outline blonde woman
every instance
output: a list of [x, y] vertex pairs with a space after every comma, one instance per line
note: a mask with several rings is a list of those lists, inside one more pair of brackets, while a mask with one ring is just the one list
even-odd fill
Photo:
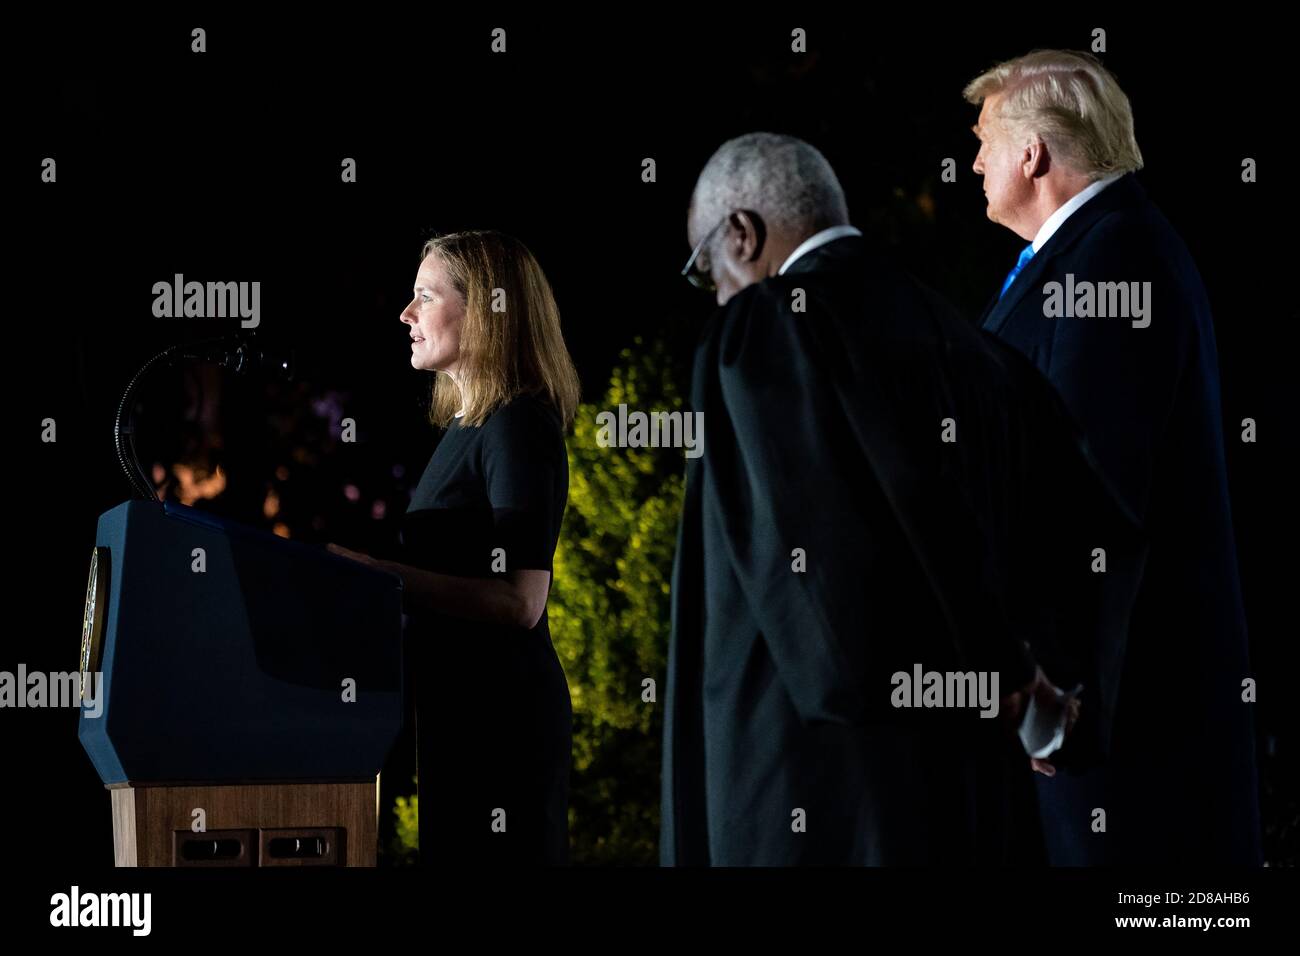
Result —
[[568, 474], [563, 432], [573, 421], [580, 386], [563, 340], [554, 294], [538, 263], [522, 242], [497, 232], [473, 231], [435, 237], [425, 244], [411, 300], [399, 317], [409, 328], [412, 368], [434, 373], [430, 421], [445, 431], [412, 496], [402, 524], [403, 562], [382, 561], [331, 545], [331, 550], [399, 574], [404, 581], [408, 660], [414, 672], [421, 858], [424, 865], [478, 863], [560, 864], [568, 861], [567, 810], [572, 714], [567, 682], [549, 635], [546, 610], [554, 551], [567, 498]]

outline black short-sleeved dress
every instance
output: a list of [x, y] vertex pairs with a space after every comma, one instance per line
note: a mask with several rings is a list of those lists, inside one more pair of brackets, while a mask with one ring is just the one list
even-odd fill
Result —
[[[563, 864], [568, 856], [567, 808], [572, 734], [572, 709], [566, 678], [551, 641], [546, 613], [532, 629], [409, 613], [406, 626], [406, 645], [415, 691], [421, 864]], [[403, 561], [417, 567], [456, 576], [489, 577], [520, 569], [550, 569], [567, 498], [568, 472], [561, 421], [550, 405], [533, 396], [521, 396], [495, 411], [481, 427], [463, 426], [457, 419], [446, 430], [414, 492], [402, 523]]]

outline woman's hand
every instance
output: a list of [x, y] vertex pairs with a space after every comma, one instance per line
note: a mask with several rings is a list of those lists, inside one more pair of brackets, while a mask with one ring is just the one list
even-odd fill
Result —
[[389, 562], [378, 559], [364, 553], [353, 551], [331, 542], [326, 545], [326, 551], [356, 561], [381, 570], [389, 570], [388, 566]]
[[329, 552], [399, 576], [403, 583], [403, 606], [408, 612], [416, 610], [529, 629], [535, 627], [545, 612], [551, 578], [550, 571], [527, 569], [512, 571], [503, 578], [478, 578], [453, 576], [427, 571], [397, 562], [378, 559], [329, 542], [325, 547]]

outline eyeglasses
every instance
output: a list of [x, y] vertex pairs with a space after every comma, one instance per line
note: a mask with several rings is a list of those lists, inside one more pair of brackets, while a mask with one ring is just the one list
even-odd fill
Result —
[[716, 292], [716, 285], [712, 278], [707, 257], [704, 252], [705, 248], [717, 232], [728, 220], [729, 215], [723, 217], [701, 240], [694, 248], [686, 264], [681, 273], [693, 286], [704, 291], [711, 292]]
[[757, 258], [765, 243], [766, 229], [763, 219], [757, 212], [749, 209], [740, 209], [726, 215], [707, 233], [695, 247], [681, 273], [693, 286], [708, 292], [716, 292], [717, 287], [712, 277], [710, 266], [705, 249], [721, 227], [726, 224], [735, 212], [744, 213], [749, 219], [756, 238], [756, 246], [752, 257]]

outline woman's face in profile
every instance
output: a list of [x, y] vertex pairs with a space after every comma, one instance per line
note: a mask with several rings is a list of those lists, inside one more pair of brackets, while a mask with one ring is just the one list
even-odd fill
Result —
[[443, 264], [436, 253], [430, 253], [422, 262], [417, 275], [412, 300], [400, 315], [401, 321], [409, 325], [411, 337], [411, 363], [413, 368], [434, 371], [454, 372], [459, 355], [459, 337], [465, 314], [465, 305], [450, 281]]

